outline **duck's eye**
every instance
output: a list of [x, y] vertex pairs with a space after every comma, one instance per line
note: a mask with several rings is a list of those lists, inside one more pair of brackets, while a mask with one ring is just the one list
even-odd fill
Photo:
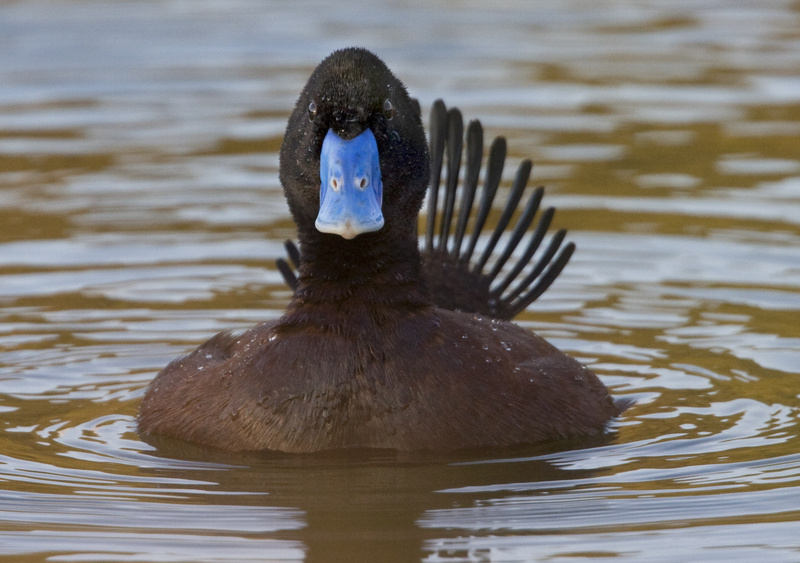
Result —
[[384, 115], [387, 120], [391, 120], [395, 114], [395, 110], [392, 104], [389, 99], [386, 99], [383, 106]]
[[311, 122], [315, 119], [317, 112], [317, 107], [315, 103], [316, 102], [311, 101], [308, 107], [308, 117]]

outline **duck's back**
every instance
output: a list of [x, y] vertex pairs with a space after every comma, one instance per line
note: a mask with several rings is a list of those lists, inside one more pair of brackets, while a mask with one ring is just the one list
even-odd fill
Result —
[[433, 308], [356, 339], [319, 330], [276, 331], [275, 323], [262, 324], [240, 336], [218, 335], [187, 357], [174, 361], [159, 375], [157, 388], [151, 388], [141, 414], [139, 424], [155, 433], [177, 436], [200, 443], [232, 450], [275, 450], [301, 452], [343, 447], [446, 450], [469, 447], [528, 443], [599, 433], [616, 411], [608, 392], [593, 373], [537, 336], [507, 322]]

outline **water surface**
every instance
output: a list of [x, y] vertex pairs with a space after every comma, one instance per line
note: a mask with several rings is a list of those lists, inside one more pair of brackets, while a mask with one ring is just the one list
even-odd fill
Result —
[[[15, 561], [754, 561], [800, 561], [800, 322], [800, 10], [796, 2], [501, 2], [485, 8], [480, 2], [317, 3], [313, 2], [50, 1], [0, 3], [0, 529], [0, 553]], [[273, 264], [294, 231], [277, 178], [278, 152], [287, 116], [311, 69], [333, 49], [354, 44], [369, 47], [382, 56], [426, 108], [438, 96], [484, 122], [487, 137], [503, 134], [510, 140], [509, 180], [520, 159], [533, 157], [535, 181], [547, 186], [546, 204], [558, 206], [557, 226], [568, 228], [579, 249], [559, 281], [518, 320], [590, 366], [619, 395], [638, 401], [600, 440], [443, 456], [361, 452], [304, 456], [223, 454], [172, 442], [146, 444], [136, 434], [134, 418], [145, 387], [162, 366], [214, 334], [279, 316], [290, 296]]]

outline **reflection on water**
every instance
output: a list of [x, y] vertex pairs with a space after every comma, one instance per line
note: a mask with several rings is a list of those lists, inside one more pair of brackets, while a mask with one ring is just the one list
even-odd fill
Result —
[[[790, 2], [611, 3], [507, 2], [486, 9], [477, 3], [319, 4], [239, 1], [219, 5], [162, 0], [147, 4], [47, 1], [0, 4], [0, 250], [0, 553], [21, 561], [529, 561], [533, 560], [796, 561], [800, 556], [800, 463], [797, 423], [800, 400], [800, 150], [800, 10]], [[557, 226], [568, 228], [579, 249], [558, 283], [518, 321], [593, 367], [616, 394], [638, 400], [604, 440], [442, 456], [374, 452], [304, 456], [222, 454], [171, 442], [149, 445], [138, 439], [133, 421], [144, 387], [161, 367], [216, 332], [248, 326], [281, 313], [289, 295], [272, 263], [294, 232], [277, 179], [278, 153], [286, 118], [311, 68], [333, 48], [362, 44], [380, 53], [426, 107], [438, 96], [484, 122], [488, 135], [507, 135], [512, 162], [534, 156], [534, 178], [548, 186], [547, 203], [558, 207]]]

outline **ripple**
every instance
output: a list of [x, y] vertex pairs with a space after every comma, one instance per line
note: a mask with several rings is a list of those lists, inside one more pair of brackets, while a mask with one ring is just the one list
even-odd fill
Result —
[[[550, 558], [565, 561], [580, 561], [591, 557], [593, 561], [617, 561], [621, 558], [659, 563], [671, 563], [677, 560], [686, 561], [693, 560], [701, 552], [704, 561], [724, 563], [735, 562], [746, 563], [765, 559], [779, 563], [790, 563], [796, 560], [796, 545], [786, 538], [796, 537], [800, 530], [800, 525], [795, 522], [765, 522], [738, 526], [722, 525], [706, 525], [638, 531], [596, 531], [540, 536], [506, 536], [451, 538], [427, 541], [425, 547], [429, 554], [423, 561], [430, 562], [472, 561], [481, 558], [505, 561], [525, 561]], [[760, 538], [755, 543], [751, 538]]]
[[[800, 485], [797, 311], [800, 307], [800, 165], [796, 153], [799, 52], [797, 8], [784, 3], [607, 4], [540, 2], [392, 4], [234, 1], [223, 4], [164, 1], [143, 10], [132, 1], [0, 3], [0, 83], [0, 452], [0, 539], [4, 555], [62, 561], [400, 560], [457, 561], [508, 560], [797, 561]], [[295, 233], [278, 179], [280, 137], [300, 87], [321, 57], [340, 46], [343, 36], [384, 56], [425, 108], [438, 96], [484, 122], [487, 137], [506, 135], [511, 153], [500, 192], [507, 194], [516, 162], [535, 156], [534, 181], [547, 183], [546, 205], [559, 207], [553, 227], [568, 228], [579, 249], [554, 286], [519, 321], [586, 363], [620, 396], [637, 401], [597, 439], [506, 450], [450, 454], [335, 453], [318, 456], [240, 455], [169, 443], [146, 443], [136, 432], [135, 413], [147, 382], [168, 362], [212, 335], [279, 316], [290, 296], [272, 262]]]
[[[298, 541], [249, 538], [239, 538], [207, 533], [202, 535], [165, 533], [83, 532], [79, 534], [48, 530], [29, 532], [0, 532], [6, 554], [15, 555], [38, 553], [66, 552], [70, 554], [47, 557], [51, 561], [97, 561], [99, 557], [108, 562], [137, 560], [160, 561], [195, 561], [199, 563], [210, 563], [230, 561], [304, 561], [305, 548]], [[87, 551], [87, 543], [91, 545], [91, 549]]]

